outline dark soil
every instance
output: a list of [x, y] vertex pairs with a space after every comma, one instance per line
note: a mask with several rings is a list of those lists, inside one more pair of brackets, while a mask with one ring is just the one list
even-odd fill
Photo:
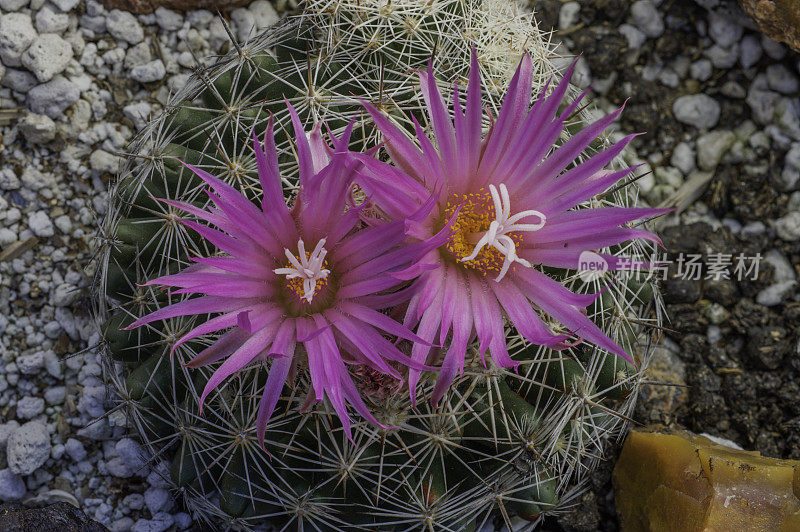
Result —
[[[728, 438], [745, 448], [776, 458], [800, 459], [800, 305], [791, 301], [768, 308], [755, 302], [758, 292], [773, 283], [773, 266], [761, 260], [757, 279], [687, 280], [677, 278], [674, 264], [671, 277], [662, 286], [669, 321], [667, 337], [680, 347], [678, 356], [685, 365], [686, 397], [674, 411], [664, 412], [657, 403], [640, 401], [635, 417], [644, 424], [658, 423]], [[581, 0], [579, 28], [564, 35], [574, 53], [583, 52], [594, 78], [605, 78], [616, 71], [617, 79], [605, 97], [616, 106], [629, 99], [621, 123], [623, 131], [649, 131], [635, 140], [640, 157], [659, 152], [668, 161], [677, 142], [697, 136], [697, 131], [676, 121], [671, 110], [674, 100], [683, 95], [703, 92], [717, 99], [723, 110], [718, 129], [733, 129], [752, 116], [744, 100], [725, 97], [719, 92], [726, 82], [735, 81], [747, 89], [754, 73], [777, 61], [764, 56], [759, 64], [746, 73], [739, 64], [727, 70], [716, 69], [708, 81], [700, 83], [686, 76], [677, 88], [666, 87], [658, 81], [646, 81], [640, 78], [641, 66], [666, 63], [680, 55], [696, 61], [709, 43], [697, 33], [698, 22], [706, 21], [708, 13], [691, 0], [665, 0], [659, 7], [668, 30], [658, 39], [648, 39], [640, 50], [631, 50], [617, 28], [628, 19], [630, 2], [619, 0]], [[775, 187], [775, 177], [783, 171], [785, 150], [773, 149], [754, 164], [719, 165], [712, 181], [699, 200], [709, 207], [712, 218], [737, 220], [742, 225], [759, 220], [768, 227], [763, 233], [744, 237], [701, 220], [668, 228], [661, 232], [668, 255], [699, 254], [705, 259], [712, 253], [752, 256], [777, 248], [800, 271], [800, 244], [781, 241], [770, 228], [768, 221], [786, 215], [788, 194]], [[617, 449], [609, 449], [610, 460], [594, 475], [591, 491], [578, 501], [576, 511], [558, 519], [546, 520], [544, 530], [619, 530], [619, 524], [614, 509], [611, 473]], [[542, 25], [558, 23], [559, 0], [532, 1]], [[724, 318], [718, 324], [721, 339], [709, 344], [709, 307], [714, 303], [724, 308]], [[798, 56], [790, 52], [782, 61], [791, 70], [797, 72]]]

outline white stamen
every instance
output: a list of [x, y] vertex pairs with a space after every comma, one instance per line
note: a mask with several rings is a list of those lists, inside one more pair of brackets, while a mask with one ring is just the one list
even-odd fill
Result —
[[[511, 265], [515, 262], [519, 263], [526, 267], [531, 267], [530, 263], [516, 255], [516, 244], [507, 234], [513, 232], [533, 232], [542, 229], [546, 222], [546, 216], [539, 211], [533, 210], [522, 211], [512, 216], [511, 215], [510, 197], [505, 184], [499, 184], [499, 190], [493, 185], [489, 185], [490, 192], [494, 203], [496, 218], [490, 225], [488, 230], [476, 244], [472, 254], [459, 260], [463, 262], [475, 259], [484, 246], [492, 246], [505, 256], [504, 263], [498, 276], [495, 280], [499, 282], [507, 273]], [[535, 224], [516, 224], [520, 220], [535, 215], [540, 221]]]
[[311, 254], [307, 257], [304, 243], [301, 238], [298, 242], [298, 248], [299, 254], [297, 258], [289, 249], [285, 249], [285, 254], [292, 267], [279, 268], [272, 271], [279, 275], [285, 275], [287, 279], [302, 278], [303, 282], [304, 298], [311, 304], [316, 290], [317, 281], [324, 279], [329, 275], [330, 270], [322, 268], [327, 251], [324, 247], [326, 240], [325, 237], [319, 241]]

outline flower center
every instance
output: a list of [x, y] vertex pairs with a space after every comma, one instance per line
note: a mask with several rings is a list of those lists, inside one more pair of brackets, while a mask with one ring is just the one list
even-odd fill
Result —
[[309, 254], [306, 250], [302, 238], [298, 242], [298, 256], [294, 255], [289, 249], [285, 247], [285, 254], [289, 264], [285, 267], [272, 270], [277, 274], [286, 276], [287, 281], [286, 286], [302, 300], [310, 304], [315, 296], [328, 284], [328, 277], [330, 270], [324, 268], [327, 251], [324, 247], [326, 239], [322, 238], [317, 244], [313, 251]]
[[[485, 275], [498, 274], [495, 280], [499, 282], [516, 262], [530, 268], [530, 263], [516, 255], [516, 245], [522, 245], [524, 232], [539, 231], [547, 222], [544, 214], [535, 210], [522, 211], [512, 216], [508, 190], [504, 184], [500, 184], [499, 188], [490, 184], [488, 194], [482, 187], [478, 192], [464, 195], [454, 195], [445, 208], [445, 218], [449, 219], [457, 208], [461, 208], [453, 226], [454, 234], [445, 246], [460, 263]], [[528, 217], [537, 217], [538, 223], [517, 223]]]

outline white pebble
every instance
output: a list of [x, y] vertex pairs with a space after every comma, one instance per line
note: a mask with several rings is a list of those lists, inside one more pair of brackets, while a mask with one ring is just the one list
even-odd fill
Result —
[[577, 1], [570, 1], [563, 4], [559, 12], [559, 29], [564, 30], [568, 29], [575, 25], [579, 21], [580, 5]]
[[58, 13], [52, 10], [49, 6], [45, 6], [37, 13], [35, 19], [36, 29], [41, 33], [60, 33], [66, 30], [69, 25], [69, 16], [64, 13]]
[[35, 144], [43, 144], [51, 141], [55, 138], [56, 130], [55, 122], [47, 116], [33, 113], [29, 113], [19, 122], [19, 129], [28, 142]]
[[65, 110], [80, 99], [80, 89], [76, 84], [60, 76], [57, 76], [50, 81], [37, 86], [29, 90], [27, 94], [27, 101], [31, 111], [35, 113], [46, 115], [54, 119], [60, 117]]
[[673, 109], [674, 114], [677, 120], [683, 123], [694, 126], [699, 129], [709, 129], [715, 126], [718, 122], [721, 112], [720, 105], [712, 98], [704, 94], [682, 96], [674, 102]]
[[65, 444], [65, 448], [66, 452], [74, 461], [79, 462], [83, 461], [86, 457], [87, 453], [82, 443], [78, 440], [73, 438], [69, 438]]
[[49, 457], [51, 449], [50, 442], [50, 437], [44, 424], [36, 421], [31, 421], [21, 426], [10, 435], [7, 445], [7, 456], [9, 467], [16, 475], [28, 475], [43, 465]]
[[660, 13], [652, 1], [648, 0], [639, 0], [633, 3], [630, 10], [633, 21], [638, 28], [646, 35], [651, 38], [657, 38], [664, 32], [664, 24]]
[[0, 60], [6, 66], [11, 67], [20, 66], [22, 55], [34, 41], [37, 37], [37, 33], [33, 26], [30, 16], [24, 13], [10, 13], [0, 17]]
[[28, 226], [35, 235], [39, 237], [50, 237], [54, 235], [54, 227], [48, 215], [45, 211], [35, 211], [28, 216]]
[[24, 419], [31, 419], [43, 413], [45, 408], [44, 398], [38, 397], [25, 396], [17, 402], [17, 417]]
[[740, 62], [745, 69], [749, 68], [756, 64], [761, 57], [763, 52], [758, 39], [752, 35], [747, 35], [741, 40], [740, 47]]
[[144, 501], [151, 514], [154, 515], [163, 510], [167, 511], [172, 504], [172, 499], [167, 489], [150, 487], [146, 491], [144, 495]]
[[774, 223], [774, 225], [777, 235], [782, 239], [788, 242], [792, 242], [800, 240], [800, 211], [794, 211], [781, 218], [777, 219]]
[[130, 77], [135, 80], [141, 83], [149, 83], [161, 80], [166, 74], [166, 69], [163, 63], [160, 59], [158, 59], [145, 64], [136, 66], [130, 70]]
[[783, 64], [772, 64], [766, 68], [766, 76], [768, 85], [771, 89], [784, 94], [794, 94], [798, 92], [799, 85], [797, 76], [791, 72]]
[[67, 65], [72, 58], [72, 46], [58, 35], [53, 33], [42, 34], [36, 39], [22, 56], [22, 64], [35, 75], [40, 82], [46, 82], [65, 70]]
[[743, 32], [743, 28], [727, 17], [721, 15], [716, 12], [712, 11], [709, 14], [709, 35], [716, 43], [724, 48], [729, 47], [741, 39]]
[[21, 499], [25, 494], [27, 490], [24, 482], [21, 477], [14, 473], [8, 468], [0, 470], [0, 500], [5, 501], [15, 501]]
[[136, 44], [140, 42], [144, 39], [144, 31], [136, 18], [130, 13], [122, 10], [114, 9], [108, 15], [106, 19], [106, 29], [112, 36], [118, 39], [123, 40], [131, 44]]
[[733, 132], [726, 130], [715, 130], [702, 135], [697, 139], [697, 159], [700, 169], [708, 171], [713, 170], [718, 165], [725, 153], [729, 150], [736, 140], [736, 136]]
[[183, 17], [178, 13], [160, 6], [155, 11], [156, 22], [160, 28], [166, 31], [175, 31], [180, 29], [183, 25]]

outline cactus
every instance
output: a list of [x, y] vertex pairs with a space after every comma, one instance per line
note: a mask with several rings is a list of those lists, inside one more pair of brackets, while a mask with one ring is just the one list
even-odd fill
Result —
[[[179, 163], [179, 159], [215, 174], [255, 201], [260, 195], [251, 134], [264, 135], [270, 115], [274, 117], [285, 193], [291, 196], [297, 171], [291, 151], [286, 97], [309, 125], [323, 119], [337, 135], [351, 119], [356, 119], [353, 148], [373, 146], [379, 139], [358, 102], [368, 100], [399, 126], [410, 128], [409, 112], [424, 120], [413, 71], [435, 56], [438, 76], [451, 84], [465, 81], [473, 42], [479, 53], [486, 106], [494, 110], [523, 50], [531, 54], [539, 88], [557, 71], [548, 37], [515, 4], [501, 0], [308, 0], [304, 13], [279, 24], [248, 43], [234, 43], [230, 53], [198, 71], [159, 117], [146, 126], [131, 146], [128, 162], [111, 194], [112, 202], [100, 234], [102, 244], [96, 286], [97, 318], [102, 323], [108, 362], [107, 377], [128, 412], [130, 423], [155, 458], [171, 461], [170, 480], [197, 520], [247, 530], [267, 523], [306, 530], [383, 529], [476, 530], [494, 521], [512, 527], [520, 519], [534, 523], [569, 506], [583, 487], [608, 443], [624, 430], [648, 361], [652, 327], [661, 323], [661, 303], [655, 285], [639, 280], [615, 277], [613, 271], [589, 281], [569, 271], [547, 272], [575, 292], [588, 293], [608, 287], [589, 309], [589, 317], [636, 359], [636, 366], [585, 343], [560, 352], [527, 343], [507, 324], [507, 343], [512, 357], [522, 363], [518, 372], [483, 363], [476, 348], [469, 352], [464, 370], [436, 408], [428, 402], [436, 376], [423, 377], [414, 407], [405, 391], [387, 387], [380, 374], [364, 366], [350, 371], [375, 418], [399, 429], [385, 430], [358, 418], [353, 422], [353, 442], [347, 439], [329, 404], [303, 405], [310, 378], [299, 372], [293, 388], [287, 386], [269, 423], [264, 450], [258, 443], [255, 420], [267, 373], [258, 364], [221, 383], [207, 398], [201, 415], [199, 398], [215, 367], [188, 368], [181, 364], [195, 357], [211, 340], [201, 337], [181, 345], [170, 358], [170, 347], [204, 316], [165, 319], [134, 330], [122, 330], [141, 316], [181, 299], [143, 282], [187, 267], [190, 257], [215, 253], [208, 243], [177, 222], [182, 212], [158, 200], [166, 198], [206, 206], [203, 182]], [[636, 204], [634, 187], [618, 187], [584, 206]], [[621, 257], [646, 261], [651, 251], [645, 242], [633, 241], [612, 250]], [[578, 113], [570, 127], [579, 128], [583, 121]]]

